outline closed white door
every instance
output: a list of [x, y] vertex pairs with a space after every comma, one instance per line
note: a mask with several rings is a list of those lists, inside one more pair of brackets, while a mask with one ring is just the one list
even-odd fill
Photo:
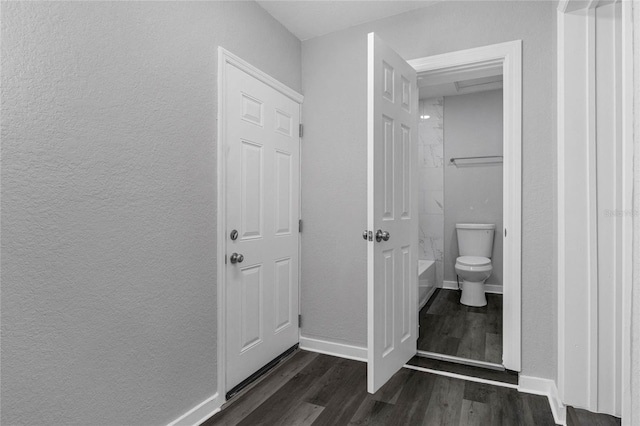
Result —
[[374, 33], [370, 33], [368, 41], [368, 226], [372, 234], [368, 246], [368, 391], [373, 394], [416, 353], [417, 337], [417, 264], [418, 228], [415, 180], [417, 149], [417, 108], [418, 100], [416, 71], [394, 51], [383, 43]]
[[299, 130], [300, 104], [268, 85], [232, 65], [227, 64], [224, 102], [226, 170], [226, 334], [226, 391], [231, 389], [298, 342], [298, 290], [299, 272], [298, 268], [299, 172]]

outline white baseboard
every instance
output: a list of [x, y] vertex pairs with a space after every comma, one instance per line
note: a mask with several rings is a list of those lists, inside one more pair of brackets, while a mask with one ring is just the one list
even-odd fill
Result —
[[[503, 294], [503, 286], [495, 284], [485, 284], [485, 293], [499, 294]], [[445, 280], [443, 283], [443, 289], [451, 289], [458, 290], [458, 285], [457, 281], [452, 281]], [[460, 284], [462, 287], [462, 280]]]
[[458, 288], [458, 283], [455, 281], [451, 281], [445, 280], [444, 279], [442, 288], [444, 289], [448, 289], [457, 290]]
[[485, 284], [485, 293], [502, 294], [503, 294], [503, 287], [502, 285], [492, 284]]
[[367, 348], [363, 347], [357, 346], [325, 340], [323, 339], [300, 336], [299, 348], [305, 350], [344, 358], [359, 361], [367, 362]]
[[555, 381], [536, 377], [519, 375], [519, 380], [518, 391], [521, 392], [547, 396], [556, 424], [566, 426], [566, 408], [559, 398], [558, 390]]
[[224, 402], [224, 396], [221, 396], [218, 392], [212, 396], [194, 407], [175, 420], [168, 424], [168, 426], [198, 426], [206, 420], [221, 410], [221, 407]]

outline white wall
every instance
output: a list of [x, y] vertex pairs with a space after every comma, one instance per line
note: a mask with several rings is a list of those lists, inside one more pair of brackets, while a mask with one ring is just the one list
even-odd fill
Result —
[[300, 90], [300, 42], [254, 2], [17, 2], [2, 4], [2, 306], [1, 424], [98, 425], [166, 424], [216, 392], [216, 63], [217, 45], [221, 45], [294, 88]]
[[496, 225], [494, 240], [492, 261], [493, 271], [485, 283], [502, 286], [503, 217], [503, 163], [460, 162], [460, 166], [451, 165], [448, 159], [456, 157], [502, 155], [503, 151], [503, 125], [502, 90], [489, 91], [448, 97], [444, 97], [444, 128], [445, 178], [444, 193], [445, 207], [444, 230], [444, 279], [448, 281], [456, 281], [455, 262], [459, 255], [455, 223], [491, 223]]
[[366, 90], [366, 34], [362, 30], [352, 35], [351, 31], [337, 33], [303, 42], [302, 65], [304, 103], [302, 117], [305, 129], [301, 153], [302, 216], [304, 223], [304, 231], [301, 236], [301, 311], [304, 318], [302, 332], [304, 336], [349, 343], [354, 345], [367, 346], [367, 309], [366, 302], [367, 246], [360, 233], [367, 228], [366, 183], [367, 158], [366, 137]]
[[305, 229], [302, 238], [302, 267], [301, 308], [304, 316], [303, 335], [314, 336], [366, 346], [366, 244], [360, 234], [366, 227], [366, 70], [367, 32], [374, 31], [405, 58], [410, 59], [519, 39], [523, 40], [523, 231], [522, 312], [523, 316], [522, 367], [526, 375], [556, 379], [556, 277], [555, 196], [556, 182], [554, 116], [555, 6], [553, 2], [439, 2], [430, 7], [304, 41], [302, 61], [305, 133], [302, 156], [303, 214]]

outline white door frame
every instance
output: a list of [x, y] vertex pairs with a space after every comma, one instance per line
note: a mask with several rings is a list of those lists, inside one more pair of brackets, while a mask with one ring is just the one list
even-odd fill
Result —
[[[598, 405], [599, 335], [597, 324], [598, 312], [598, 277], [592, 273], [588, 280], [577, 281], [568, 279], [575, 276], [575, 261], [566, 263], [571, 250], [567, 250], [575, 235], [566, 225], [568, 217], [574, 223], [578, 222], [594, 236], [597, 232], [596, 188], [593, 183], [577, 192], [567, 181], [580, 175], [580, 170], [568, 166], [577, 153], [569, 145], [576, 140], [583, 144], [595, 145], [596, 116], [595, 112], [596, 96], [596, 9], [611, 3], [597, 0], [582, 2], [578, 0], [561, 0], [557, 9], [557, 100], [558, 224], [558, 388], [562, 403], [578, 405], [571, 401], [578, 393], [586, 402], [582, 408], [600, 412]], [[620, 368], [620, 389], [613, 389], [619, 399], [623, 426], [637, 423], [639, 419], [632, 419], [631, 345], [633, 266], [633, 83], [633, 31], [634, 27], [632, 2], [621, 1], [621, 38], [620, 42], [621, 68], [621, 109], [618, 113], [621, 119], [620, 214], [614, 218], [619, 221], [620, 231], [615, 237], [620, 239], [618, 258], [620, 265], [617, 271], [622, 304], [618, 308], [621, 316], [620, 335], [620, 355], [616, 360], [619, 365], [612, 366], [607, 363], [605, 368]], [[578, 192], [582, 201], [588, 196], [590, 212], [578, 215], [572, 209], [578, 202], [570, 196]], [[573, 304], [567, 309], [574, 301], [568, 294], [579, 290], [589, 297], [589, 307]], [[570, 329], [569, 320], [576, 318], [589, 318], [592, 323], [586, 324], [582, 330]], [[590, 164], [580, 164], [592, 178], [595, 174], [595, 155], [589, 153]], [[570, 374], [569, 368], [579, 362], [584, 366], [582, 375]], [[579, 332], [581, 347], [576, 350], [576, 337]], [[591, 262], [591, 268], [597, 270], [597, 262]], [[594, 248], [584, 247], [585, 253]], [[581, 86], [574, 87], [577, 80]]]
[[[233, 66], [243, 71], [300, 104], [301, 110], [304, 97], [300, 94], [222, 47], [218, 47], [218, 76], [217, 87], [218, 91], [217, 110], [217, 226], [217, 282], [216, 286], [217, 308], [217, 393], [220, 406], [225, 402], [226, 388], [226, 296], [225, 291], [226, 275], [225, 258], [227, 242], [226, 217], [226, 159], [225, 144], [226, 134], [225, 121], [227, 113], [224, 108], [226, 96], [227, 66]], [[298, 206], [298, 217], [300, 217], [300, 206]]]
[[505, 284], [503, 289], [503, 364], [508, 370], [521, 371], [521, 239], [522, 217], [521, 213], [522, 171], [522, 42], [517, 40], [508, 42], [415, 59], [408, 61], [419, 74], [430, 71], [447, 72], [481, 68], [501, 67], [503, 75], [503, 153], [504, 160], [503, 179], [503, 222], [506, 235], [502, 236], [504, 241], [503, 276]]

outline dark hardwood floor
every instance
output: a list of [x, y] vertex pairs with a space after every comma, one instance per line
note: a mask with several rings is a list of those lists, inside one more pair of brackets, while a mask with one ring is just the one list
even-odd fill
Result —
[[299, 425], [441, 425], [530, 425], [541, 426], [555, 424], [546, 397], [521, 393], [511, 389], [445, 377], [403, 368], [397, 373], [374, 395], [366, 393], [366, 363], [348, 360], [299, 350], [289, 359], [276, 367], [250, 389], [244, 391], [224, 405], [222, 411], [206, 421], [203, 425]]
[[567, 406], [567, 426], [621, 426], [621, 419], [610, 415], [590, 412], [586, 410], [575, 408], [571, 406]]
[[419, 315], [420, 331], [418, 342], [418, 350], [426, 351], [480, 361], [502, 364], [502, 295], [494, 294], [486, 294], [488, 304], [483, 307], [471, 307], [460, 304], [460, 292], [456, 290], [437, 289], [428, 302], [421, 310]]

